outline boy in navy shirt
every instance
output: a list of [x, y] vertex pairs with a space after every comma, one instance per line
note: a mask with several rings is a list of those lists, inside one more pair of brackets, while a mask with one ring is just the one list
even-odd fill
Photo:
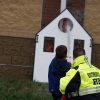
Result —
[[49, 90], [53, 97], [53, 100], [61, 100], [62, 95], [59, 90], [59, 82], [61, 77], [65, 76], [66, 72], [69, 71], [71, 64], [69, 62], [68, 63], [66, 59], [67, 55], [67, 47], [63, 45], [61, 45], [57, 47], [56, 50], [56, 54], [52, 61], [51, 62], [49, 66], [48, 77], [49, 86]]

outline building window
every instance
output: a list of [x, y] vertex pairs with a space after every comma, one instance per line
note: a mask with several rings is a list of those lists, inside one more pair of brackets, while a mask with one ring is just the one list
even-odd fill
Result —
[[66, 33], [71, 31], [73, 27], [73, 24], [71, 20], [67, 18], [64, 18], [60, 20], [58, 24], [59, 29], [63, 32]]
[[74, 41], [74, 49], [79, 48], [84, 48], [84, 40], [76, 39]]
[[54, 52], [54, 42], [55, 38], [53, 37], [44, 37], [44, 44], [43, 51], [46, 52]]

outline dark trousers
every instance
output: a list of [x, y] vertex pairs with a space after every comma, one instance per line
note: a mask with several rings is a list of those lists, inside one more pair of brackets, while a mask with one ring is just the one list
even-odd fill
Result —
[[54, 94], [52, 93], [53, 100], [61, 100], [62, 94]]

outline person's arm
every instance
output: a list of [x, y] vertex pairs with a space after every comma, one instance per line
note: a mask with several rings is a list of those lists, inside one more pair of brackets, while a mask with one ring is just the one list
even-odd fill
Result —
[[[70, 69], [66, 74], [66, 76], [60, 79], [60, 85], [59, 89], [60, 87], [60, 92], [63, 94], [65, 94], [65, 92], [68, 88], [66, 87], [69, 87], [70, 82], [72, 81], [75, 76], [77, 72], [78, 71], [74, 69]], [[74, 83], [73, 82], [73, 84], [74, 84]]]
[[64, 71], [68, 72], [71, 68], [71, 63], [69, 62], [67, 62], [66, 66], [66, 70]]
[[65, 94], [73, 92], [78, 92], [79, 90], [80, 83], [81, 83], [79, 71], [77, 71], [77, 73], [75, 75], [71, 80], [67, 86], [65, 90]]

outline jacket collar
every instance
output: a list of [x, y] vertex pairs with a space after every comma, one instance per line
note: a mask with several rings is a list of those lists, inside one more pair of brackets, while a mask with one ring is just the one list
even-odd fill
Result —
[[73, 68], [81, 64], [86, 62], [87, 61], [87, 57], [84, 55], [77, 57], [73, 62], [71, 68]]

